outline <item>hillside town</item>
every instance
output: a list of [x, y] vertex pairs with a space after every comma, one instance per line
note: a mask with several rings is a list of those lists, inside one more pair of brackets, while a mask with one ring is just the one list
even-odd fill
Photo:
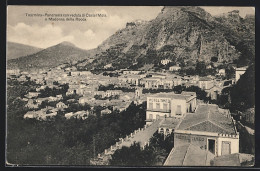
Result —
[[[231, 113], [228, 109], [224, 109], [217, 102], [221, 96], [226, 96], [222, 90], [235, 84], [246, 71], [247, 67], [239, 68], [233, 67], [235, 72], [232, 78], [227, 79], [225, 69], [216, 69], [217, 74], [204, 76], [194, 75], [184, 75], [179, 72], [182, 68], [178, 65], [174, 65], [160, 71], [148, 70], [139, 70], [123, 69], [111, 71], [105, 70], [99, 74], [95, 74], [90, 71], [86, 71], [79, 70], [74, 66], [63, 64], [48, 70], [38, 70], [31, 72], [20, 71], [19, 69], [7, 70], [7, 80], [19, 81], [19, 84], [30, 81], [34, 83], [35, 89], [30, 90], [22, 97], [17, 97], [21, 100], [25, 102], [25, 106], [29, 111], [23, 115], [24, 120], [33, 119], [41, 121], [46, 121], [51, 120], [58, 115], [61, 115], [68, 120], [72, 118], [85, 120], [89, 117], [98, 113], [102, 116], [110, 115], [115, 111], [119, 113], [125, 111], [133, 103], [137, 105], [146, 104], [146, 108], [145, 125], [125, 137], [121, 137], [116, 144], [96, 155], [90, 162], [91, 165], [107, 165], [115, 151], [125, 146], [130, 146], [135, 142], [139, 142], [143, 149], [149, 145], [149, 139], [157, 132], [165, 136], [172, 134], [174, 135], [174, 140], [172, 148], [162, 164], [164, 166], [222, 166], [228, 165], [237, 166], [244, 162], [253, 160], [253, 154], [248, 154], [240, 153], [240, 139], [245, 138], [240, 136], [236, 127], [238, 123], [242, 125], [242, 120], [254, 125], [254, 112], [245, 114], [241, 112]], [[164, 66], [169, 64], [170, 60], [164, 58], [160, 64]], [[254, 129], [247, 127], [249, 134], [254, 135]], [[230, 101], [230, 95], [228, 95], [226, 102]], [[204, 96], [200, 94], [204, 91]]]

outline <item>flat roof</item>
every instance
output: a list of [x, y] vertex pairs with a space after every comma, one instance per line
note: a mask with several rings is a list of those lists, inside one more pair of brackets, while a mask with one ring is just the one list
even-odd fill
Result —
[[164, 128], [165, 127], [173, 129], [175, 129], [178, 124], [181, 120], [178, 118], [165, 118], [160, 125], [159, 128]]
[[176, 99], [185, 100], [187, 101], [191, 99], [189, 98], [193, 96], [188, 95], [176, 94], [173, 92], [169, 92], [165, 93], [167, 92], [161, 92], [163, 93], [159, 93], [153, 94], [147, 97], [151, 97], [155, 98], [153, 97], [160, 98], [167, 98]]
[[198, 80], [200, 81], [211, 81], [212, 79], [208, 77], [203, 77]]
[[231, 117], [227, 117], [225, 113], [221, 113], [217, 105], [207, 104], [201, 104], [203, 105], [199, 105], [195, 113], [188, 113], [184, 118], [176, 130], [189, 130], [193, 131], [210, 132], [226, 134], [231, 134], [236, 135], [237, 133]]

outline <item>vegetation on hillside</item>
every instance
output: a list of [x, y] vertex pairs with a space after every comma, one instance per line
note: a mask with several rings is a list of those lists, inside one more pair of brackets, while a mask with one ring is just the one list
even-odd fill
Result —
[[[19, 164], [42, 165], [47, 164], [70, 165], [88, 165], [91, 158], [104, 150], [117, 142], [119, 138], [129, 134], [135, 130], [141, 127], [145, 124], [145, 114], [146, 104], [136, 106], [133, 102], [125, 111], [119, 113], [116, 111], [109, 115], [102, 116], [98, 115], [90, 115], [86, 120], [76, 119], [65, 119], [63, 112], [58, 112], [58, 115], [54, 119], [43, 121], [39, 121], [35, 119], [23, 119], [24, 114], [29, 110], [23, 106], [27, 103], [17, 98], [23, 94], [23, 91], [17, 91], [14, 93], [15, 90], [23, 90], [28, 88], [21, 84], [12, 87], [10, 82], [8, 86], [7, 128], [7, 161], [12, 164]], [[82, 109], [90, 109], [87, 105]]]

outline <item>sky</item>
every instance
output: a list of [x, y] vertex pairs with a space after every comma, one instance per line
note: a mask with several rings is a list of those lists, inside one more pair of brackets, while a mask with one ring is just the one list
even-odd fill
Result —
[[[163, 7], [161, 6], [8, 6], [7, 13], [7, 41], [25, 44], [42, 48], [46, 48], [57, 44], [64, 41], [68, 41], [83, 49], [91, 49], [95, 48], [118, 30], [124, 28], [127, 22], [138, 20], [144, 20], [148, 21], [154, 19], [160, 12]], [[240, 11], [241, 17], [245, 17], [246, 14], [254, 14], [255, 12], [254, 7], [201, 7], [213, 16], [219, 14], [228, 12], [236, 9]], [[74, 21], [50, 21], [51, 16], [45, 17], [45, 14], [83, 14], [87, 15], [94, 14], [101, 14], [106, 17], [79, 17], [87, 20], [85, 21], [75, 21], [76, 17], [72, 16]], [[44, 16], [29, 16], [29, 14], [40, 14]], [[58, 17], [62, 18], [66, 19], [66, 17]]]

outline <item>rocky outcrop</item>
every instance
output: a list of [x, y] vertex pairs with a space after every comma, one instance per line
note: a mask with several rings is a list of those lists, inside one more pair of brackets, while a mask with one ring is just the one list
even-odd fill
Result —
[[[101, 62], [105, 60], [112, 61], [113, 66], [119, 66], [124, 67], [132, 63], [133, 59], [142, 63], [155, 63], [164, 58], [168, 58], [176, 61], [193, 64], [197, 61], [204, 61], [209, 63], [213, 57], [217, 58], [218, 62], [231, 63], [240, 59], [241, 57], [246, 58], [246, 56], [243, 56], [244, 51], [240, 46], [244, 41], [241, 37], [242, 34], [247, 37], [252, 42], [254, 42], [253, 34], [252, 27], [243, 30], [239, 29], [244, 27], [247, 21], [252, 24], [252, 20], [249, 15], [248, 19], [242, 19], [239, 15], [239, 11], [232, 11], [217, 17], [213, 17], [204, 10], [199, 7], [164, 7], [156, 18], [148, 22], [131, 22], [126, 24], [126, 28], [120, 30], [103, 42], [98, 48], [100, 53], [96, 57], [100, 60], [96, 60], [88, 66], [98, 67], [102, 67]], [[126, 61], [121, 66], [118, 61]], [[239, 28], [237, 30], [232, 30], [233, 28]], [[251, 47], [255, 46], [251, 43]]]

